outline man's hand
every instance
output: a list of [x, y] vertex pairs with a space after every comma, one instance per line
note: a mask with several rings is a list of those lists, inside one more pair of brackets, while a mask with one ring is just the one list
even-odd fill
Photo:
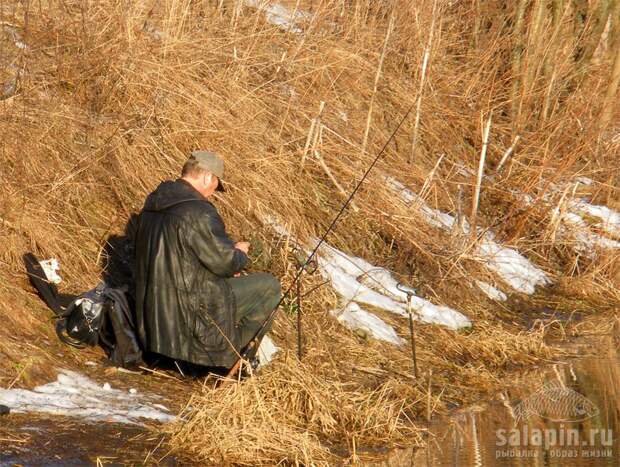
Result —
[[[234, 247], [239, 250], [244, 252], [247, 256], [248, 255], [250, 244], [249, 242], [241, 241], [243, 242], [239, 242], [235, 243]], [[241, 276], [241, 272], [239, 271], [232, 276], [235, 277], [239, 277]]]
[[235, 248], [240, 250], [244, 252], [247, 255], [249, 251], [250, 245], [250, 243], [249, 242], [241, 241], [243, 242], [239, 242], [235, 243]]

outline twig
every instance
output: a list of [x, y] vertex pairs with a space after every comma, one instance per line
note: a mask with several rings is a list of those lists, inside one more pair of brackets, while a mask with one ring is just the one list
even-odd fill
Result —
[[[330, 169], [327, 165], [322, 156], [321, 152], [317, 149], [317, 145], [322, 144], [322, 125], [319, 121], [319, 128], [316, 132], [316, 136], [312, 153], [318, 162], [332, 182], [336, 187], [344, 198], [345, 198], [349, 195], [340, 184], [335, 177]], [[356, 213], [359, 209], [353, 200], [351, 203], [351, 207]]]
[[151, 369], [143, 366], [139, 366], [140, 369], [166, 378], [173, 379], [177, 381], [181, 382], [183, 381], [175, 377], [156, 370]]
[[427, 404], [427, 421], [430, 425], [432, 414], [432, 407], [431, 403], [432, 397], [432, 369], [430, 369], [428, 375], [428, 383]]
[[17, 375], [8, 386], [7, 389], [11, 389], [17, 382], [22, 376], [32, 363], [30, 359], [24, 366]]
[[600, 123], [601, 129], [605, 129], [611, 120], [613, 112], [616, 107], [613, 103], [616, 102], [615, 98], [620, 82], [620, 38], [615, 45], [616, 49], [615, 51], [616, 55], [614, 61], [613, 67], [604, 100], [603, 101]]
[[292, 29], [296, 26], [295, 23], [295, 19], [297, 16], [299, 9], [300, 4], [300, 0], [297, 0], [294, 9], [290, 15], [290, 19], [289, 24], [287, 30], [288, 33], [291, 33]]
[[522, 56], [525, 49], [523, 34], [525, 14], [529, 0], [519, 0], [516, 15], [514, 22], [513, 33], [516, 42], [512, 52], [512, 83], [511, 100], [513, 127], [517, 128], [520, 115], [521, 105], [521, 101], [518, 97], [521, 88], [522, 80]]
[[511, 146], [507, 149], [499, 163], [496, 169], [496, 172], [499, 173], [501, 169], [504, 164], [514, 151], [516, 145], [520, 139], [520, 135], [517, 135], [514, 140]]
[[441, 154], [441, 155], [437, 161], [433, 168], [427, 177], [419, 193], [420, 200], [426, 196], [426, 193], [429, 189], [433, 179], [435, 173], [442, 161], [445, 156], [445, 154]]
[[422, 98], [426, 77], [426, 72], [432, 46], [437, 1], [435, 1], [433, 5], [432, 19], [428, 42], [424, 53], [419, 87], [416, 105], [416, 114], [412, 139], [412, 145], [409, 163], [413, 163], [414, 155], [417, 142], [420, 119]]
[[464, 225], [465, 217], [463, 214], [463, 205], [462, 201], [463, 195], [463, 188], [461, 184], [458, 184], [457, 194], [456, 217], [455, 221], [452, 227], [452, 235], [461, 234], [464, 232]]
[[154, 449], [153, 449], [149, 451], [148, 452], [143, 462], [144, 465], [146, 465], [149, 459], [159, 448], [163, 442], [165, 438], [165, 436], [162, 436], [161, 440], [159, 442]]
[[301, 169], [303, 170], [308, 151], [311, 145], [316, 139], [315, 131], [317, 124], [320, 120], [325, 105], [325, 101], [321, 101], [318, 113], [316, 117], [312, 119], [311, 125], [308, 133], [301, 160]]
[[375, 77], [373, 89], [367, 115], [365, 131], [362, 142], [361, 157], [366, 153], [366, 150], [371, 123], [375, 97], [377, 93], [378, 85], [380, 78], [385, 55], [386, 53], [388, 43], [394, 26], [394, 14], [392, 13], [389, 23], [380, 58]]
[[30, 441], [30, 439], [29, 437], [25, 437], [24, 439], [9, 437], [7, 438], [0, 438], [0, 442], [20, 443], [26, 443]]
[[488, 118], [486, 126], [484, 130], [483, 141], [479, 162], [476, 184], [472, 205], [470, 220], [472, 237], [476, 237], [476, 223], [480, 192], [483, 175], [490, 130], [492, 119], [492, 112]]

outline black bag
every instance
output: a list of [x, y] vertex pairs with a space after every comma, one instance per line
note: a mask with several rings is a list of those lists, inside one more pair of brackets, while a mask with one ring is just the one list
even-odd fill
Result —
[[42, 299], [57, 316], [56, 332], [61, 341], [74, 347], [81, 348], [98, 345], [102, 347], [110, 360], [117, 366], [132, 368], [143, 364], [142, 352], [136, 337], [131, 294], [127, 293], [127, 287], [111, 288], [102, 282], [94, 289], [79, 295], [59, 294], [57, 287], [48, 280], [37, 258], [31, 253], [26, 253], [23, 258], [30, 281]]
[[142, 353], [134, 331], [134, 320], [125, 288], [108, 288], [105, 283], [100, 283], [97, 287], [79, 296], [65, 309], [57, 323], [56, 328], [57, 335], [64, 343], [79, 348], [98, 345], [103, 348], [109, 358], [115, 365], [127, 368], [139, 366], [142, 362]]
[[56, 327], [57, 336], [65, 343], [78, 348], [82, 348], [86, 346], [96, 346], [99, 342], [99, 334], [105, 314], [110, 305], [109, 300], [102, 294], [105, 288], [105, 284], [100, 284], [95, 288], [79, 296], [68, 305], [57, 322]]

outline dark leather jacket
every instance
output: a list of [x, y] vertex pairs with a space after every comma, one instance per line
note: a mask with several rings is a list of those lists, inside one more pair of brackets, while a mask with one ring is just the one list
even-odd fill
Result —
[[136, 252], [136, 314], [137, 334], [144, 349], [178, 359], [209, 366], [231, 366], [235, 361], [235, 352], [231, 349], [239, 350], [239, 334], [234, 321], [236, 307], [233, 294], [225, 279], [242, 270], [247, 261], [246, 253], [234, 248], [234, 243], [226, 233], [224, 224], [215, 207], [188, 183], [182, 180], [162, 182], [147, 198], [140, 216], [135, 242]]

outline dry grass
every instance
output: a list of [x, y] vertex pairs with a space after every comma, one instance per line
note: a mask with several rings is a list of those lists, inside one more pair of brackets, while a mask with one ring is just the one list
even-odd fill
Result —
[[[355, 451], [355, 444], [383, 446], [394, 441], [421, 444], [420, 433], [408, 418], [405, 400], [395, 400], [392, 394], [398, 382], [390, 378], [376, 389], [354, 389], [351, 384], [316, 375], [314, 368], [295, 361], [276, 364], [260, 373], [260, 377], [251, 379], [241, 386], [228, 385], [216, 390], [209, 388], [191, 398], [183, 415], [189, 419], [176, 432], [172, 441], [173, 445], [187, 446], [191, 453], [202, 459], [215, 463], [226, 462], [253, 465], [277, 459], [282, 462], [308, 464], [335, 461], [337, 452]], [[213, 441], [208, 443], [196, 443], [196, 433]]]
[[[396, 271], [405, 280], [411, 265], [417, 265], [416, 284], [429, 299], [458, 308], [474, 320], [474, 329], [467, 334], [419, 325], [419, 362], [425, 380], [412, 381], [409, 353], [346, 331], [325, 312], [336, 304], [336, 296], [325, 286], [306, 300], [306, 357], [302, 367], [293, 358], [295, 337], [292, 317], [283, 311], [276, 325], [275, 339], [285, 349], [279, 363], [254, 381], [216, 391], [205, 390], [193, 398], [187, 427], [177, 432], [175, 448], [190, 450], [205, 459], [243, 462], [333, 460], [329, 445], [340, 443], [352, 457], [355, 443], [417, 442], [430, 397], [432, 412], [445, 413], [451, 405], [467, 403], [503, 384], [508, 370], [548, 358], [556, 352], [544, 343], [546, 327], [527, 332], [528, 317], [544, 306], [591, 311], [594, 305], [618, 303], [618, 257], [607, 253], [590, 260], [555, 239], [551, 211], [561, 197], [550, 188], [584, 174], [598, 182], [588, 190], [598, 202], [619, 207], [617, 160], [620, 144], [617, 109], [604, 102], [615, 44], [603, 43], [588, 63], [575, 65], [570, 6], [558, 23], [527, 9], [520, 37], [511, 29], [518, 2], [479, 2], [479, 15], [469, 2], [437, 3], [439, 10], [432, 14], [435, 1], [348, 2], [332, 0], [288, 2], [314, 14], [299, 36], [266, 23], [264, 15], [238, 1], [88, 2], [0, 2], [0, 86], [15, 78], [15, 92], [0, 100], [0, 242], [0, 318], [4, 323], [0, 341], [4, 379], [13, 382], [30, 354], [48, 363], [57, 359], [54, 334], [46, 313], [29, 291], [19, 260], [25, 250], [60, 258], [66, 283], [71, 290], [85, 290], [99, 279], [103, 246], [110, 235], [120, 234], [129, 215], [139, 210], [146, 194], [162, 179], [176, 177], [186, 154], [195, 148], [212, 148], [227, 159], [228, 194], [216, 200], [233, 235], [253, 241], [255, 269], [270, 269], [287, 285], [294, 273], [283, 244], [258, 222], [257, 213], [278, 212], [298, 236], [321, 233], [343, 202], [342, 192], [352, 188], [406, 110], [420, 98], [416, 117], [407, 120], [355, 201], [358, 210], [349, 210], [329, 240], [335, 246]], [[464, 252], [463, 240], [428, 226], [383, 186], [382, 174], [391, 174], [416, 191], [423, 187], [429, 204], [454, 213], [460, 185], [463, 189], [462, 207], [472, 205], [485, 118], [492, 111], [493, 119], [486, 156], [485, 178], [481, 183], [477, 225], [492, 226], [499, 238], [515, 246], [556, 278], [560, 286], [533, 301], [518, 296], [505, 304], [491, 303], [471, 284], [488, 273]], [[301, 157], [320, 102], [326, 102], [320, 121], [322, 127], [301, 172]], [[520, 141], [498, 175], [494, 169], [518, 136]], [[381, 313], [406, 338], [406, 322]], [[525, 209], [515, 192], [531, 194], [535, 202]], [[513, 59], [520, 43], [527, 45], [517, 64]], [[303, 280], [306, 290], [320, 281], [318, 277]], [[610, 123], [601, 128], [600, 115], [604, 108]], [[28, 48], [15, 46], [15, 32]], [[428, 393], [428, 370], [434, 370]], [[441, 154], [445, 156], [429, 178]]]
[[[551, 357], [551, 351], [542, 344], [542, 333], [517, 336], [494, 329], [483, 330], [470, 336], [463, 336], [449, 332], [439, 333], [423, 332], [420, 340], [422, 376], [416, 381], [407, 352], [395, 352], [382, 344], [361, 341], [357, 336], [342, 336], [340, 331], [329, 329], [324, 332], [313, 330], [307, 359], [301, 364], [291, 352], [243, 383], [227, 385], [215, 389], [212, 380], [193, 395], [182, 415], [183, 421], [170, 428], [172, 435], [171, 445], [209, 463], [229, 462], [249, 465], [274, 461], [304, 464], [335, 462], [343, 457], [353, 460], [364, 456], [364, 451], [397, 445], [414, 446], [424, 444], [424, 427], [429, 405], [431, 416], [446, 412], [446, 406], [476, 401], [485, 392], [507, 384], [498, 377], [506, 367], [539, 361], [533, 355]], [[436, 353], [438, 346], [443, 346], [441, 354]]]

